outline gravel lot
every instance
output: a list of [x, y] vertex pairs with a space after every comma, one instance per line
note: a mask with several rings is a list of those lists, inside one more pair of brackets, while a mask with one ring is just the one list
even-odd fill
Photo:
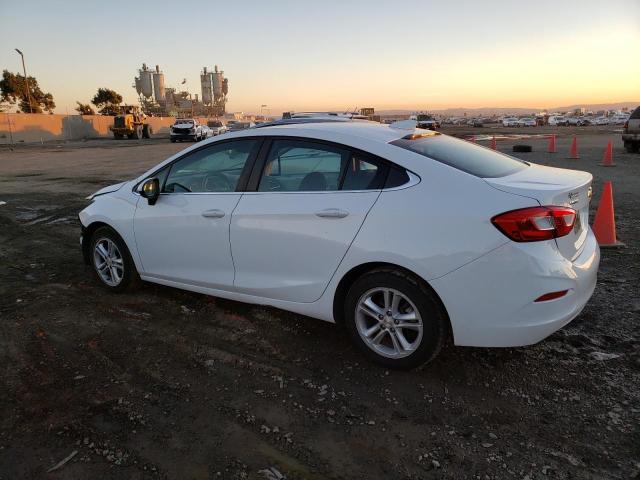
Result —
[[[0, 150], [0, 210], [0, 479], [37, 478], [76, 479], [98, 478], [247, 479], [317, 479], [330, 478], [357, 479], [544, 479], [640, 479], [640, 265], [639, 258], [640, 155], [624, 154], [620, 134], [606, 128], [558, 128], [558, 154], [546, 154], [546, 139], [518, 140], [534, 146], [534, 152], [516, 155], [535, 162], [590, 171], [595, 175], [592, 218], [605, 180], [613, 180], [618, 234], [628, 247], [604, 250], [596, 293], [582, 314], [568, 326], [536, 346], [514, 349], [446, 348], [434, 364], [409, 372], [388, 371], [364, 362], [339, 327], [273, 309], [232, 302], [148, 284], [132, 295], [106, 295], [82, 262], [78, 244], [79, 226], [76, 215], [86, 204], [85, 196], [101, 187], [131, 177], [186, 146], [162, 140], [130, 141], [98, 140], [64, 144], [20, 145], [14, 151]], [[614, 140], [615, 169], [599, 167], [607, 140]], [[449, 129], [456, 135], [504, 133], [501, 128]], [[573, 133], [579, 135], [580, 160], [565, 159]], [[509, 152], [514, 141], [499, 141], [499, 149]], [[540, 133], [542, 129], [516, 129], [510, 133]], [[74, 453], [68, 461], [50, 474], [46, 471]]]

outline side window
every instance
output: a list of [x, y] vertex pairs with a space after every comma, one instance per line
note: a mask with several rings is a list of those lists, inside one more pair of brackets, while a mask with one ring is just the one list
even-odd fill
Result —
[[341, 190], [373, 190], [383, 188], [387, 174], [388, 167], [385, 163], [370, 156], [354, 153], [351, 157], [347, 167], [345, 176]]
[[405, 169], [396, 166], [392, 166], [389, 171], [386, 182], [384, 188], [392, 188], [401, 186], [409, 182], [410, 178]]
[[341, 171], [347, 156], [346, 152], [328, 145], [318, 143], [296, 140], [275, 140], [272, 145], [258, 186], [258, 191], [333, 191], [338, 190]]
[[215, 144], [186, 156], [172, 165], [163, 188], [163, 192], [168, 193], [202, 192], [231, 192], [235, 191], [242, 171], [256, 144], [256, 140], [247, 139], [230, 142]]

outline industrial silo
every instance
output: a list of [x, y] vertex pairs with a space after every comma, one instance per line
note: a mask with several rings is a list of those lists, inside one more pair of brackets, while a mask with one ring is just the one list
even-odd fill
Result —
[[214, 98], [220, 98], [223, 94], [224, 72], [218, 70], [217, 64], [214, 68], [213, 78], [212, 78]]
[[203, 70], [200, 76], [201, 82], [202, 100], [203, 104], [208, 105], [212, 104], [213, 96], [212, 73], [207, 71], [207, 67], [203, 67]]
[[149, 98], [153, 96], [153, 74], [143, 62], [142, 68], [139, 71], [139, 77], [135, 79], [136, 89], [138, 93], [142, 95], [146, 98]]
[[155, 98], [156, 102], [160, 103], [164, 103], [166, 98], [165, 94], [164, 75], [162, 71], [160, 70], [158, 65], [156, 65], [156, 69], [153, 75], [153, 86], [155, 94]]

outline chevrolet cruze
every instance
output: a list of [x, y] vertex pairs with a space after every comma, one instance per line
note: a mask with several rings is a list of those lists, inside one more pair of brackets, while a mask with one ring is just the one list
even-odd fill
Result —
[[490, 347], [522, 346], [537, 343], [576, 317], [594, 292], [600, 251], [588, 223], [592, 176], [588, 173], [535, 165], [444, 134], [415, 128], [415, 121], [388, 125], [358, 121], [295, 119], [220, 136], [183, 150], [131, 181], [107, 187], [90, 196], [91, 202], [81, 213], [83, 257], [106, 288], [118, 292], [130, 289], [138, 279], [234, 300], [271, 306], [343, 325], [355, 344], [372, 360], [389, 367], [410, 368], [433, 359], [449, 337], [455, 345]]

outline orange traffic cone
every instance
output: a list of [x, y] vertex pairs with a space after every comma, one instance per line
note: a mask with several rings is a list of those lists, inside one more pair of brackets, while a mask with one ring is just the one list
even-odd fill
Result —
[[495, 136], [493, 136], [491, 141], [490, 148], [494, 150], [497, 150], [497, 145]]
[[556, 135], [554, 134], [549, 137], [548, 153], [557, 153], [556, 144]]
[[611, 167], [615, 165], [613, 161], [612, 152], [612, 143], [613, 142], [609, 141], [604, 153], [603, 160], [601, 164], [601, 166]]
[[611, 247], [624, 246], [624, 244], [618, 241], [616, 237], [616, 231], [614, 209], [613, 201], [612, 184], [609, 180], [604, 185], [604, 189], [596, 213], [592, 229], [600, 247]]
[[577, 137], [574, 136], [571, 147], [570, 152], [569, 159], [579, 159], [577, 141]]

